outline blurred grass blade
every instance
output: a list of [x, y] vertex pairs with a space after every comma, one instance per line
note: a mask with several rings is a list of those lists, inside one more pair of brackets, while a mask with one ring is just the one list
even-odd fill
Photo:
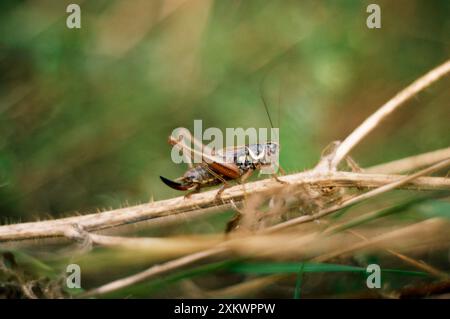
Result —
[[[231, 271], [239, 273], [247, 273], [264, 275], [271, 274], [289, 274], [287, 273], [297, 274], [300, 267], [302, 273], [338, 272], [351, 272], [366, 273], [366, 268], [362, 267], [335, 264], [321, 263], [272, 263], [268, 262], [266, 263], [239, 263], [230, 267]], [[382, 272], [396, 273], [401, 275], [424, 276], [428, 276], [430, 275], [424, 272], [402, 270], [400, 269], [382, 269]]]

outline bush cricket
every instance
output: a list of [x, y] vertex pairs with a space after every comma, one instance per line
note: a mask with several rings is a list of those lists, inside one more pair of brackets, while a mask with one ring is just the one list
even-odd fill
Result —
[[[172, 180], [159, 176], [163, 183], [174, 189], [182, 191], [192, 191], [185, 195], [187, 197], [194, 193], [199, 192], [201, 188], [222, 184], [215, 198], [219, 198], [224, 189], [230, 186], [227, 181], [234, 180], [241, 184], [250, 177], [254, 171], [270, 166], [275, 167], [284, 175], [283, 169], [279, 166], [278, 161], [280, 148], [278, 143], [273, 142], [269, 142], [225, 148], [217, 151], [211, 150], [191, 136], [190, 138], [201, 152], [191, 148], [172, 136], [169, 136], [169, 144], [182, 148], [192, 159], [192, 153], [196, 153], [202, 159], [202, 163], [194, 166], [191, 163], [189, 168], [182, 177]], [[265, 99], [260, 85], [260, 90], [262, 101], [272, 129], [273, 125]], [[276, 174], [271, 174], [279, 183], [285, 183], [278, 179]]]
[[[190, 190], [191, 192], [187, 196], [198, 191], [203, 187], [216, 186], [214, 185], [223, 184], [216, 195], [219, 197], [225, 188], [230, 185], [226, 181], [235, 180], [241, 183], [251, 176], [254, 171], [266, 166], [274, 165], [274, 159], [278, 159], [279, 145], [273, 142], [268, 143], [252, 144], [219, 150], [217, 153], [211, 152], [201, 154], [203, 161], [202, 163], [189, 168], [182, 177], [172, 180], [159, 176], [165, 184], [174, 189], [184, 191]], [[196, 152], [171, 136], [168, 142], [173, 145], [177, 145], [189, 151]]]

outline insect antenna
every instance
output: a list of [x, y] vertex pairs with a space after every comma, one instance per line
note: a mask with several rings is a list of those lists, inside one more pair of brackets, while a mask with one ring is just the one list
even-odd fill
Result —
[[260, 94], [264, 107], [265, 110], [269, 120], [271, 128], [273, 129], [274, 128], [273, 124], [268, 107], [266, 100], [264, 96], [263, 87], [263, 83], [265, 79], [266, 78], [263, 78], [260, 83], [260, 88], [259, 86]]
[[[272, 129], [271, 133], [272, 135], [272, 131], [276, 136], [277, 141], [279, 141], [279, 137], [275, 130], [266, 100], [264, 94], [263, 86], [266, 78], [267, 76], [267, 72], [266, 75], [261, 79], [259, 87], [260, 95], [261, 98], [268, 118]], [[281, 88], [280, 86], [278, 97], [278, 122], [280, 122], [280, 115], [281, 95]], [[285, 173], [284, 169], [278, 164], [279, 165], [277, 165], [281, 173], [284, 175]]]
[[[262, 101], [272, 130], [276, 135], [277, 140], [279, 140], [279, 137], [277, 133], [275, 132], [273, 123], [272, 119], [270, 115], [269, 108], [265, 97], [263, 88], [265, 80], [266, 80], [267, 74], [261, 79], [259, 87], [260, 95]], [[280, 93], [281, 95], [281, 91], [280, 89]], [[281, 99], [279, 96], [279, 100]]]

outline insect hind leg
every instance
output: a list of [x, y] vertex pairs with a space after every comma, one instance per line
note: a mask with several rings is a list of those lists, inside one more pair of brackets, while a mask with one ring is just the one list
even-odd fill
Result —
[[201, 188], [200, 184], [196, 184], [193, 189], [184, 195], [185, 200], [186, 199], [188, 199], [194, 194], [199, 193]]
[[223, 183], [222, 185], [217, 192], [215, 196], [216, 201], [220, 201], [222, 199], [221, 196], [225, 189], [226, 189], [232, 186], [230, 183]]

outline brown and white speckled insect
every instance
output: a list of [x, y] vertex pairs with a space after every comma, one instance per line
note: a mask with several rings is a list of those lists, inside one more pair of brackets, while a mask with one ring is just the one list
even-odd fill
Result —
[[[245, 181], [254, 171], [267, 166], [273, 166], [278, 158], [279, 148], [279, 144], [272, 142], [258, 144], [252, 144], [230, 148], [226, 148], [220, 151], [209, 160], [188, 169], [182, 177], [172, 180], [160, 176], [161, 180], [168, 186], [174, 189], [182, 191], [191, 191], [187, 196], [195, 192], [198, 192], [201, 188], [223, 184], [217, 195], [218, 197], [228, 185], [227, 181], [234, 180], [241, 182]], [[171, 144], [175, 143], [173, 138]]]

